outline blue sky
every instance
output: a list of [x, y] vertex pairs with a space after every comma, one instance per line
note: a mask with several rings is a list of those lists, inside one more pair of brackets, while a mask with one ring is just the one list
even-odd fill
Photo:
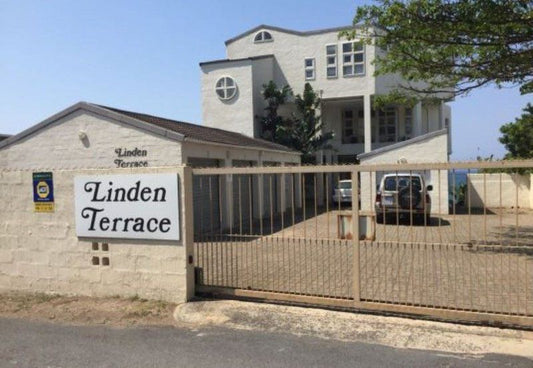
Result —
[[[74, 1], [55, 0], [39, 1], [18, 1], [0, 0], [0, 133], [14, 134], [33, 125], [80, 100], [197, 123], [201, 122], [200, 73], [198, 62], [225, 57], [224, 41], [250, 28], [263, 23], [298, 30], [308, 30], [333, 27], [350, 24], [357, 5], [366, 2], [341, 0], [330, 2], [314, 0], [299, 1], [253, 1], [249, 0], [215, 1], [134, 1], [110, 0]], [[498, 90], [490, 86], [452, 102], [453, 138], [454, 160], [474, 159], [477, 155], [501, 157], [505, 151], [497, 141], [500, 125], [513, 120], [532, 97], [520, 96], [516, 88]]]

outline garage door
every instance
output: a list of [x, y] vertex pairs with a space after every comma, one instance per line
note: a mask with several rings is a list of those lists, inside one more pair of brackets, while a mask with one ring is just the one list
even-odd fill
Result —
[[[199, 176], [194, 174], [193, 179], [194, 222], [195, 234], [204, 233], [217, 232], [220, 227], [220, 208], [219, 177], [215, 175]], [[219, 167], [219, 160], [214, 159], [194, 158], [189, 158], [187, 162], [190, 167]]]
[[[233, 229], [234, 233], [245, 234], [252, 234], [252, 217], [254, 202], [253, 194], [254, 192], [254, 180], [252, 179], [252, 175], [246, 174], [240, 175], [233, 175], [233, 211], [234, 227]], [[232, 164], [235, 167], [252, 167], [254, 162], [238, 160], [233, 160]]]

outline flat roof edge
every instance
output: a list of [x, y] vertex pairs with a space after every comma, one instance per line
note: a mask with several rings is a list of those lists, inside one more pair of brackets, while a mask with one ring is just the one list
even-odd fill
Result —
[[358, 154], [358, 158], [361, 160], [369, 158], [401, 148], [427, 140], [442, 135], [448, 134], [448, 129], [442, 129], [437, 131], [432, 132], [404, 141], [399, 142], [383, 147], [377, 149], [370, 152]]

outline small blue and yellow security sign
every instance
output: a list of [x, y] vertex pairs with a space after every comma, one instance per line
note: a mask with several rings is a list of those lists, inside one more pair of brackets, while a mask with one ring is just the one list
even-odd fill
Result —
[[53, 176], [51, 172], [40, 172], [36, 173], [33, 173], [33, 188], [34, 206], [35, 212], [54, 212], [54, 195], [53, 180]]

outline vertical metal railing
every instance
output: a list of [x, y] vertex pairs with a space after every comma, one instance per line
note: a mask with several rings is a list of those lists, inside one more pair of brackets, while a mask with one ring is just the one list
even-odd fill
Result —
[[[197, 196], [194, 208], [196, 212], [195, 259], [199, 285], [324, 298], [332, 300], [352, 300], [356, 302], [477, 312], [514, 316], [533, 316], [533, 211], [523, 206], [523, 176], [494, 164], [457, 163], [452, 164], [353, 166], [276, 167], [260, 168], [194, 169]], [[383, 206], [384, 196], [378, 204], [378, 190], [383, 190], [382, 180], [386, 174], [411, 182], [403, 191], [398, 178], [390, 195], [393, 206]], [[344, 202], [340, 195], [345, 180], [350, 180], [351, 197]], [[423, 178], [422, 189], [415, 185], [417, 175]], [[491, 172], [499, 168], [507, 171]]]

